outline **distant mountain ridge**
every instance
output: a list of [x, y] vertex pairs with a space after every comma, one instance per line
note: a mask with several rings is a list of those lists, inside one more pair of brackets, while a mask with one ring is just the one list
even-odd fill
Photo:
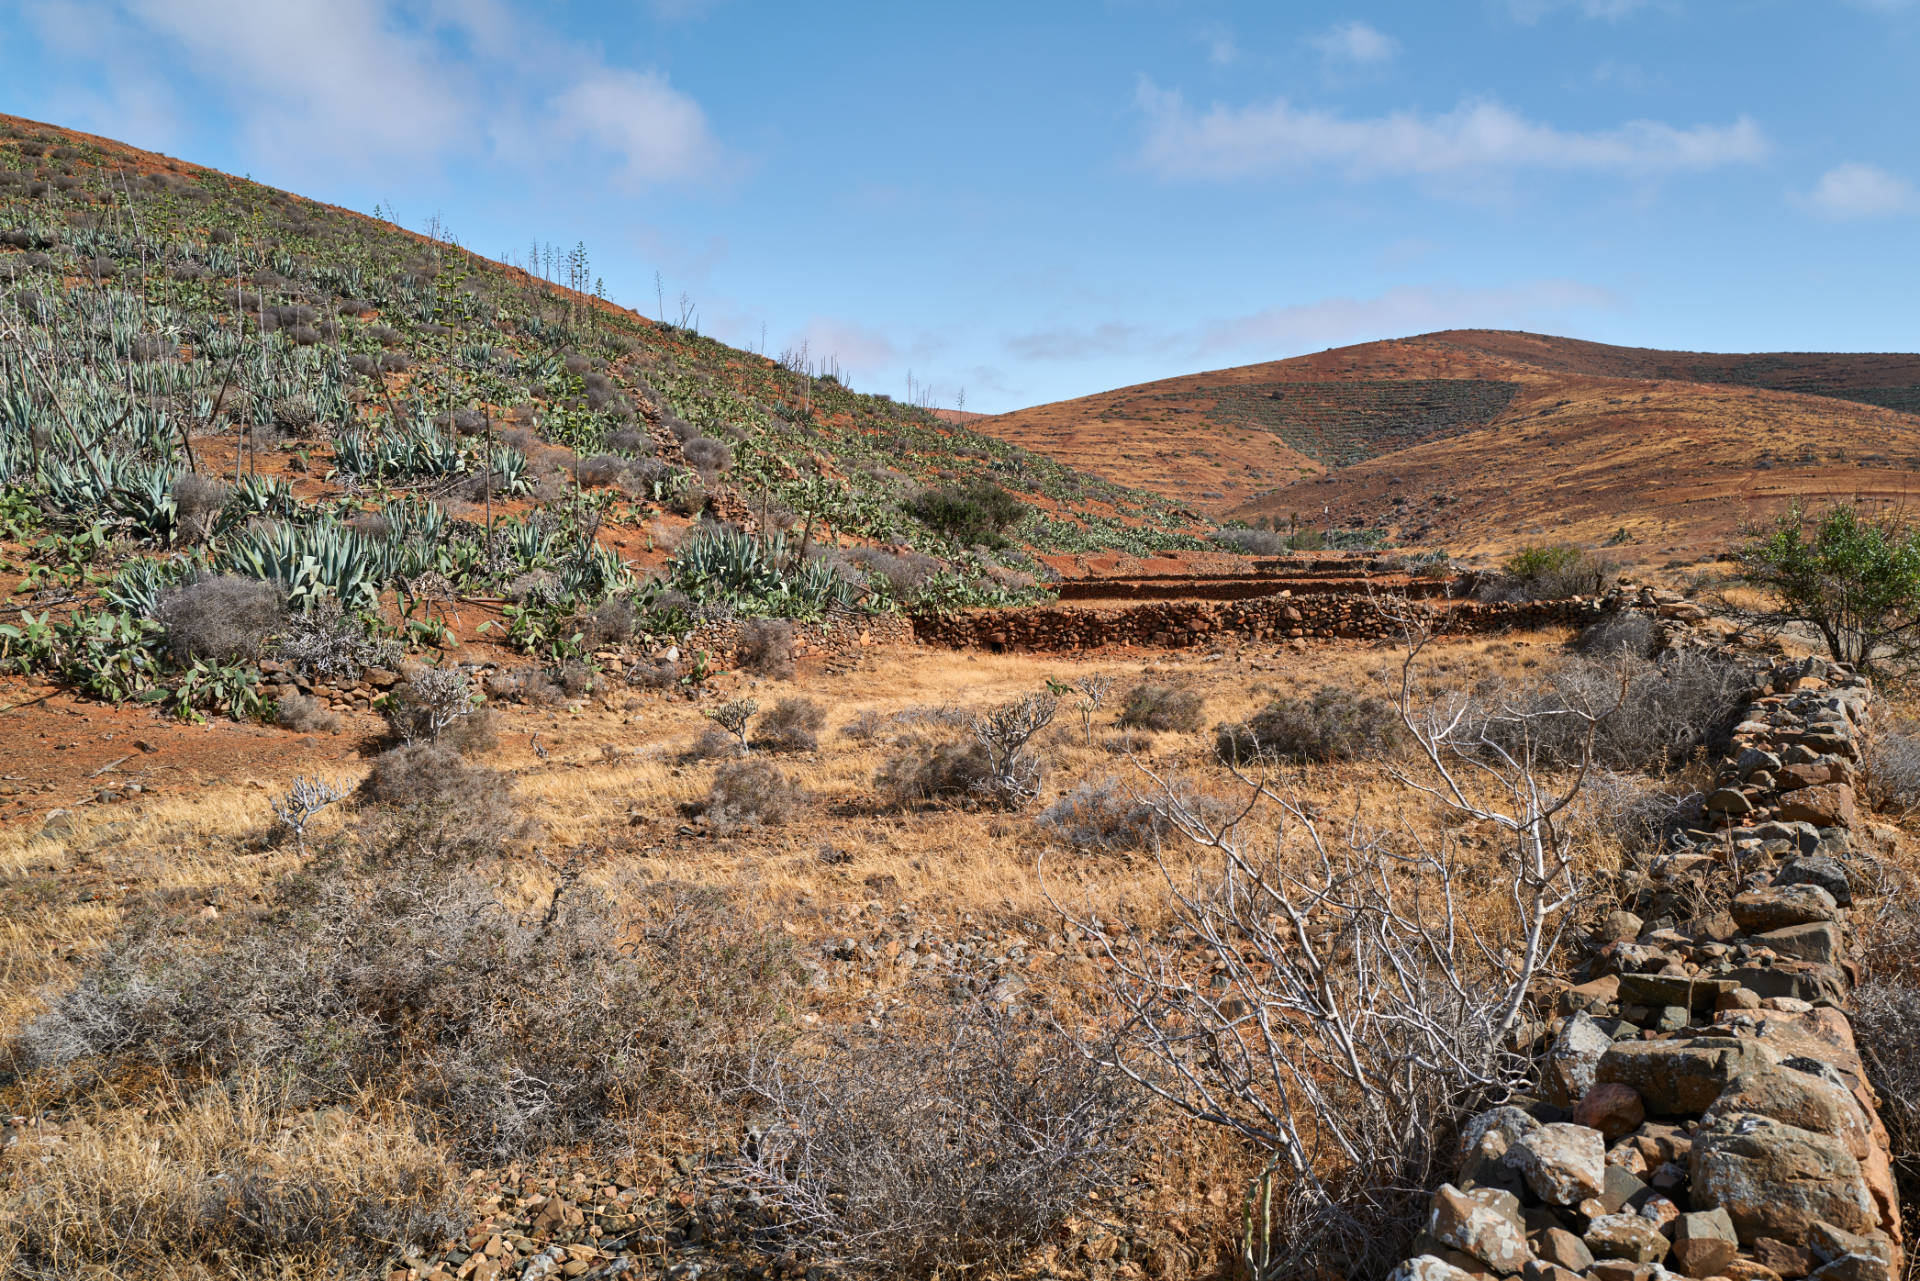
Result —
[[[1737, 525], [1727, 508], [1763, 510], [1798, 497], [1863, 495], [1903, 500], [1920, 465], [1920, 353], [1704, 353], [1631, 348], [1523, 332], [1458, 330], [1338, 348], [1295, 358], [1168, 379], [978, 420], [974, 428], [1128, 485], [1154, 490], [1220, 516], [1257, 519], [1308, 513], [1332, 523], [1391, 529], [1404, 537], [1494, 537], [1503, 524], [1515, 531], [1598, 528], [1615, 537], [1636, 493], [1660, 509], [1671, 486], [1693, 484], [1690, 506], [1712, 498], [1714, 518], [1664, 516], [1654, 523], [1687, 546]], [[1406, 493], [1420, 486], [1440, 501], [1423, 506]], [[1570, 492], [1566, 477], [1586, 474], [1598, 461], [1600, 470]]]

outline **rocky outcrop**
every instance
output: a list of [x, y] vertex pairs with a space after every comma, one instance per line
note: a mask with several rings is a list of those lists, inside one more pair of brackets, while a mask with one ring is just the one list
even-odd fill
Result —
[[[1467, 1158], [1455, 1180], [1435, 1196], [1436, 1222], [1452, 1222], [1437, 1207], [1477, 1207], [1484, 1239], [1499, 1238], [1498, 1259], [1427, 1230], [1396, 1276], [1418, 1278], [1520, 1274], [1532, 1281], [1652, 1281], [1666, 1274], [1745, 1281], [1890, 1281], [1904, 1263], [1900, 1213], [1884, 1130], [1844, 1009], [1857, 970], [1849, 937], [1850, 863], [1861, 845], [1882, 837], [1861, 828], [1853, 778], [1872, 688], [1850, 669], [1813, 659], [1775, 663], [1755, 688], [1707, 803], [1708, 824], [1673, 836], [1633, 901], [1607, 916], [1573, 981], [1541, 997], [1556, 1009], [1539, 1041], [1539, 1098], [1493, 1111], [1466, 1126]], [[1517, 1260], [1502, 1222], [1525, 1225], [1526, 1258]], [[1732, 900], [1701, 891], [1737, 876]]]

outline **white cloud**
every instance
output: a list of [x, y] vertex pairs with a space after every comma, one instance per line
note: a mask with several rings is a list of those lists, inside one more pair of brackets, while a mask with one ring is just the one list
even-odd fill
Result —
[[1051, 362], [1070, 362], [1099, 357], [1132, 354], [1149, 348], [1162, 340], [1143, 327], [1123, 322], [1109, 322], [1089, 327], [1058, 327], [1010, 337], [1004, 344], [1009, 354], [1021, 360]]
[[588, 137], [620, 158], [627, 185], [703, 177], [712, 172], [722, 153], [697, 102], [671, 87], [658, 73], [604, 70], [568, 88], [551, 103], [559, 122], [571, 133]]
[[1520, 328], [1574, 311], [1615, 309], [1622, 300], [1610, 291], [1575, 281], [1547, 280], [1496, 288], [1399, 287], [1369, 298], [1337, 297], [1271, 308], [1212, 323], [1193, 342], [1198, 353], [1265, 352], [1314, 349], [1443, 329], [1479, 327]]
[[1876, 166], [1851, 161], [1830, 168], [1801, 200], [1821, 216], [1837, 220], [1862, 220], [1920, 213], [1920, 192], [1911, 182]]
[[1009, 338], [1003, 343], [1010, 356], [1028, 362], [1063, 363], [1128, 356], [1177, 354], [1193, 360], [1215, 360], [1236, 356], [1260, 359], [1357, 342], [1453, 328], [1511, 328], [1544, 325], [1573, 312], [1618, 309], [1623, 301], [1610, 291], [1576, 281], [1540, 280], [1493, 288], [1406, 286], [1369, 297], [1334, 297], [1217, 319], [1185, 331], [1162, 331], [1120, 320], [1082, 327], [1059, 327]]
[[1507, 7], [1511, 15], [1519, 21], [1531, 24], [1559, 11], [1571, 10], [1586, 18], [1613, 21], [1619, 21], [1646, 5], [1649, 0], [1508, 0]]
[[1284, 99], [1241, 107], [1216, 104], [1201, 114], [1179, 94], [1141, 79], [1136, 102], [1147, 121], [1147, 135], [1139, 156], [1147, 168], [1165, 177], [1228, 178], [1332, 167], [1356, 177], [1456, 175], [1534, 169], [1600, 173], [1639, 178], [1753, 162], [1766, 154], [1769, 145], [1758, 125], [1744, 115], [1729, 125], [1674, 126], [1655, 121], [1633, 121], [1607, 131], [1570, 131], [1526, 119], [1496, 101], [1472, 101], [1440, 115], [1405, 111], [1372, 118], [1347, 118], [1326, 110], [1296, 107]]
[[[332, 0], [326, 5], [262, 3], [257, 0], [96, 0], [82, 10], [65, 0], [32, 0], [27, 11], [43, 40], [75, 68], [94, 68], [105, 83], [119, 83], [129, 68], [166, 68], [180, 99], [225, 97], [254, 158], [310, 172], [316, 162], [370, 170], [402, 163], [419, 166], [478, 156], [507, 156], [522, 166], [563, 166], [577, 158], [551, 144], [556, 135], [612, 154], [627, 184], [703, 179], [725, 168], [726, 157], [697, 102], [650, 69], [610, 66], [596, 50], [571, 43], [501, 0]], [[137, 133], [137, 119], [100, 125], [121, 137]], [[102, 112], [115, 111], [121, 95], [94, 94]], [[53, 95], [82, 93], [85, 81], [77, 75]]]
[[1310, 38], [1309, 42], [1329, 64], [1345, 66], [1376, 66], [1392, 60], [1400, 49], [1397, 41], [1366, 22], [1356, 20], [1338, 24]]
[[1239, 58], [1239, 51], [1234, 34], [1229, 28], [1217, 23], [1208, 25], [1199, 32], [1198, 39], [1206, 49], [1208, 60], [1215, 65], [1222, 66], [1234, 63]]

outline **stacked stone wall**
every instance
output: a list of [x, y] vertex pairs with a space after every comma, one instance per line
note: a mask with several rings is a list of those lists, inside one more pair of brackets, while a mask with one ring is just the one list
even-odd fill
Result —
[[1707, 804], [1707, 823], [1671, 840], [1628, 905], [1608, 916], [1568, 983], [1538, 994], [1553, 1015], [1543, 1040], [1537, 1095], [1480, 1116], [1463, 1129], [1458, 1173], [1435, 1194], [1425, 1229], [1395, 1281], [1461, 1281], [1519, 1275], [1530, 1281], [1653, 1281], [1671, 1274], [1736, 1281], [1887, 1281], [1904, 1267], [1900, 1209], [1884, 1126], [1845, 1010], [1859, 968], [1851, 928], [1854, 860], [1864, 845], [1892, 838], [1884, 829], [1862, 829], [1854, 792], [1863, 732], [1873, 704], [1869, 681], [1842, 665], [1776, 661], [1754, 690]]
[[[1289, 591], [1253, 599], [1233, 601], [1158, 601], [1101, 608], [1069, 605], [1016, 609], [976, 610], [912, 619], [913, 634], [920, 642], [956, 648], [1043, 652], [1117, 646], [1180, 648], [1210, 644], [1227, 635], [1262, 640], [1397, 637], [1402, 626], [1387, 603], [1366, 595], [1296, 594]], [[1575, 598], [1565, 600], [1503, 603], [1459, 602], [1414, 602], [1411, 608], [1437, 630], [1452, 634], [1484, 633], [1557, 624], [1579, 626], [1595, 621], [1610, 607], [1600, 598]]]

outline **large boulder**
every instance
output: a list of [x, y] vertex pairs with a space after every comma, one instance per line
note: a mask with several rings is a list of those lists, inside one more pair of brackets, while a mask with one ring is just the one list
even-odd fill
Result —
[[1741, 893], [1732, 901], [1731, 914], [1740, 929], [1750, 932], [1761, 932], [1835, 919], [1839, 909], [1832, 895], [1817, 884], [1801, 883], [1782, 886], [1770, 886]]
[[1743, 1113], [1765, 1117], [1792, 1127], [1839, 1139], [1855, 1160], [1866, 1160], [1872, 1147], [1872, 1127], [1852, 1092], [1833, 1081], [1783, 1065], [1769, 1070], [1744, 1073], [1734, 1079], [1702, 1120], [1702, 1126], [1710, 1126], [1723, 1117]]
[[1596, 1070], [1596, 1082], [1624, 1084], [1638, 1091], [1649, 1114], [1671, 1116], [1704, 1113], [1733, 1078], [1743, 1072], [1771, 1067], [1781, 1057], [1758, 1040], [1729, 1036], [1699, 1036], [1656, 1041], [1616, 1042], [1601, 1059]]
[[1506, 1160], [1522, 1173], [1533, 1193], [1551, 1205], [1573, 1206], [1602, 1192], [1606, 1168], [1604, 1139], [1599, 1131], [1578, 1125], [1550, 1123], [1520, 1138], [1508, 1151]]
[[1721, 1275], [1724, 1268], [1738, 1253], [1738, 1236], [1725, 1209], [1716, 1209], [1682, 1214], [1675, 1223], [1672, 1235], [1672, 1258], [1679, 1271], [1689, 1277], [1703, 1278]]
[[1844, 783], [1834, 783], [1800, 789], [1783, 795], [1776, 811], [1779, 820], [1790, 822], [1808, 822], [1819, 828], [1852, 828], [1856, 821], [1856, 808], [1852, 786]]
[[1814, 1223], [1824, 1220], [1850, 1232], [1863, 1232], [1878, 1226], [1878, 1212], [1860, 1166], [1843, 1139], [1798, 1128], [1755, 1113], [1727, 1112], [1718, 1114], [1696, 1134], [1693, 1144], [1691, 1194], [1695, 1209], [1725, 1208], [1743, 1242], [1769, 1236], [1794, 1245], [1805, 1242]]
[[1444, 1184], [1433, 1196], [1426, 1232], [1435, 1240], [1478, 1259], [1494, 1271], [1503, 1274], [1518, 1273], [1533, 1256], [1528, 1245], [1517, 1197], [1498, 1189], [1481, 1188], [1463, 1192], [1451, 1184]]
[[1767, 947], [1779, 955], [1822, 965], [1833, 966], [1844, 958], [1844, 940], [1840, 925], [1831, 921], [1819, 921], [1780, 928], [1752, 935], [1749, 941], [1756, 945]]
[[1657, 1263], [1667, 1256], [1671, 1245], [1661, 1231], [1650, 1221], [1636, 1214], [1621, 1213], [1598, 1216], [1591, 1221], [1583, 1238], [1584, 1243], [1596, 1259], [1616, 1259], [1639, 1263]]
[[1474, 1281], [1474, 1275], [1430, 1254], [1426, 1254], [1404, 1260], [1388, 1275], [1388, 1281]]
[[1850, 879], [1844, 867], [1834, 858], [1822, 854], [1804, 856], [1790, 861], [1774, 873], [1773, 886], [1779, 888], [1799, 884], [1813, 884], [1825, 889], [1840, 907], [1851, 906]]
[[1575, 1013], [1566, 1019], [1553, 1045], [1546, 1054], [1543, 1069], [1543, 1091], [1549, 1102], [1565, 1107], [1574, 1104], [1594, 1085], [1594, 1074], [1600, 1059], [1613, 1044], [1612, 1037], [1585, 1013]]

